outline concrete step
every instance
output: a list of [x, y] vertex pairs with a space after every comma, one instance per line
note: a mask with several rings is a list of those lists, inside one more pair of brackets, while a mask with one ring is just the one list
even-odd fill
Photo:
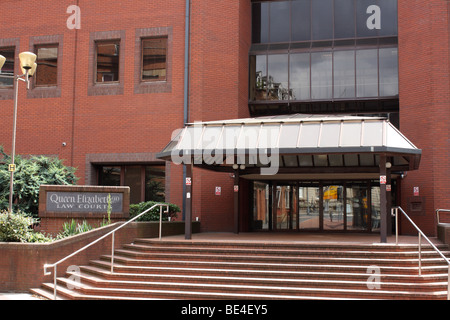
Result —
[[126, 274], [120, 274], [113, 279], [104, 277], [100, 272], [89, 272], [89, 270], [76, 275], [81, 282], [87, 284], [97, 287], [114, 287], [157, 288], [164, 289], [169, 286], [187, 289], [203, 290], [208, 291], [212, 288], [226, 291], [230, 288], [257, 288], [276, 289], [280, 287], [299, 288], [334, 288], [357, 289], [363, 290], [376, 287], [383, 290], [421, 292], [443, 291], [447, 289], [445, 281], [437, 282], [404, 282], [400, 281], [394, 282], [386, 282], [382, 279], [374, 285], [373, 281], [368, 281], [369, 275], [365, 278], [355, 279], [348, 277], [346, 279], [310, 278], [297, 279], [279, 277], [275, 278], [242, 277], [208, 276], [183, 276], [147, 277], [147, 279]]
[[[160, 251], [155, 252], [128, 247], [124, 249], [115, 250], [115, 255], [137, 259], [146, 260], [174, 260], [172, 259], [182, 260], [199, 261], [203, 260], [214, 261], [236, 261], [272, 262], [285, 263], [283, 262], [296, 263], [306, 262], [315, 263], [328, 263], [332, 261], [342, 264], [363, 264], [380, 265], [388, 264], [403, 265], [407, 266], [411, 265], [418, 265], [418, 254], [398, 255], [394, 253], [378, 253], [372, 257], [369, 252], [359, 255], [356, 251], [349, 254], [342, 253], [339, 255], [327, 255], [325, 251], [317, 254], [310, 252], [307, 255], [300, 252], [293, 252], [289, 254], [281, 255], [277, 255], [265, 254], [255, 255], [251, 252], [246, 253], [220, 254], [215, 252], [211, 253], [210, 251], [202, 252], [200, 248], [198, 251], [189, 253]], [[437, 264], [447, 265], [446, 263], [439, 255], [432, 252], [422, 253], [422, 265]]]
[[[248, 285], [210, 285], [199, 283], [158, 283], [154, 282], [144, 283], [128, 283], [122, 282], [122, 285], [116, 282], [114, 286], [95, 286], [90, 283], [80, 282], [82, 283], [74, 282], [66, 278], [58, 278], [57, 280], [60, 288], [70, 285], [78, 287], [71, 290], [73, 296], [77, 297], [81, 295], [92, 297], [98, 296], [138, 298], [155, 299], [184, 299], [188, 297], [192, 299], [304, 299], [312, 299], [317, 297], [324, 298], [342, 298], [355, 299], [367, 297], [371, 299], [416, 299], [421, 300], [443, 298], [447, 293], [442, 291], [432, 292], [416, 292], [395, 290], [381, 290], [383, 289], [372, 290], [365, 288], [354, 288], [304, 287], [299, 287]], [[69, 291], [65, 288], [64, 292]]]
[[[104, 255], [84, 266], [80, 266], [80, 273], [57, 278], [58, 297], [62, 299], [119, 299], [123, 300], [146, 299], [236, 299], [241, 300], [292, 299], [403, 299], [438, 300], [447, 298], [448, 265], [428, 246], [423, 246], [422, 257], [422, 276], [418, 277], [418, 245], [389, 245], [310, 243], [260, 243], [212, 241], [194, 242], [137, 239], [132, 243], [114, 251], [114, 273], [111, 273], [111, 255]], [[53, 283], [46, 283], [32, 292], [53, 299]], [[373, 267], [378, 268], [379, 274], [373, 275]], [[448, 248], [441, 246], [445, 254], [449, 254]], [[73, 283], [74, 278], [81, 281]]]

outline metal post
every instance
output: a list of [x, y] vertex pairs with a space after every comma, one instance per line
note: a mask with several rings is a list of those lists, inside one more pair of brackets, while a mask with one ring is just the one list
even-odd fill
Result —
[[396, 207], [395, 210], [395, 215], [396, 231], [396, 245], [398, 245], [398, 207]]
[[112, 235], [112, 240], [111, 257], [111, 273], [115, 272], [114, 271], [114, 255], [115, 239], [115, 232], [113, 232]]
[[[16, 135], [17, 117], [18, 101], [18, 97], [19, 77], [16, 77], [14, 83], [15, 86], [14, 91], [15, 89], [14, 96], [14, 105], [13, 126], [12, 145], [11, 160], [11, 164], [15, 164], [15, 153]], [[10, 175], [10, 188], [9, 203], [9, 207], [8, 218], [10, 213], [12, 213], [13, 196], [14, 192], [13, 182], [14, 180], [14, 172], [15, 171], [11, 170]]]
[[448, 267], [448, 279], [447, 294], [447, 300], [450, 300], [450, 264]]
[[159, 239], [161, 242], [162, 232], [162, 206], [160, 206], [160, 212], [159, 227]]
[[418, 235], [419, 237], [419, 276], [421, 276], [421, 239], [422, 237], [420, 231]]
[[54, 269], [54, 300], [57, 300], [57, 290], [56, 285], [57, 279], [56, 281], [57, 273], [57, 267], [55, 264]]

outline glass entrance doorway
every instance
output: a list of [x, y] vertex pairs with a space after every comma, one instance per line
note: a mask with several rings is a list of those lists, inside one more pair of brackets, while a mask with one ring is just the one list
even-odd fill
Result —
[[366, 232], [379, 231], [380, 209], [380, 189], [377, 181], [358, 181], [326, 182], [322, 181], [312, 182], [305, 182], [299, 181], [295, 182], [273, 181], [267, 182], [253, 181], [253, 214], [251, 218], [251, 225], [253, 230], [281, 231], [291, 230], [296, 231], [307, 231]]

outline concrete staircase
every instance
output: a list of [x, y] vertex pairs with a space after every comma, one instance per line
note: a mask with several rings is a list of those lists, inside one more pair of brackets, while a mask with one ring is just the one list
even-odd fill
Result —
[[[212, 241], [161, 241], [153, 239], [136, 239], [134, 243], [115, 250], [114, 274], [110, 272], [111, 256], [105, 255], [85, 266], [80, 266], [80, 273], [76, 275], [69, 273], [64, 277], [57, 278], [58, 299], [240, 299], [266, 300], [271, 299], [426, 299], [444, 300], [447, 296], [448, 265], [428, 246], [422, 246], [422, 276], [418, 277], [418, 246], [411, 244], [396, 245], [390, 244], [348, 244], [276, 242], [269, 243]], [[34, 294], [53, 299], [53, 283], [44, 283], [41, 288], [31, 290]], [[448, 247], [440, 245], [439, 249], [449, 256]], [[78, 288], [68, 289], [76, 284]], [[72, 280], [79, 279], [79, 283]]]

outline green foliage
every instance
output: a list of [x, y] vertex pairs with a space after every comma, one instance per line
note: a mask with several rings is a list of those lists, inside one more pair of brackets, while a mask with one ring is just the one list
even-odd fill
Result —
[[35, 242], [49, 242], [53, 240], [51, 237], [48, 237], [41, 233], [35, 232], [32, 228], [33, 225], [37, 223], [37, 219], [34, 218], [20, 212], [16, 213], [11, 213], [8, 217], [8, 212], [3, 210], [0, 214], [0, 242], [22, 242], [26, 243]]
[[[146, 202], [142, 202], [138, 204], [130, 204], [130, 218], [133, 218], [158, 203], [163, 203], [161, 202], [150, 201]], [[160, 207], [158, 206], [153, 209], [136, 220], [139, 221], [159, 221], [160, 215]], [[176, 215], [176, 213], [180, 212], [180, 208], [174, 204], [166, 204], [169, 205], [169, 214], [165, 214], [164, 212], [167, 208], [163, 207], [163, 211], [162, 220], [167, 222], [168, 217], [172, 217]]]
[[62, 239], [71, 236], [75, 235], [92, 230], [93, 228], [90, 224], [89, 225], [85, 219], [81, 224], [77, 224], [75, 220], [73, 219], [72, 218], [71, 222], [65, 222], [63, 225], [63, 230], [57, 235], [57, 239]]
[[[36, 217], [38, 216], [39, 196], [39, 188], [41, 184], [56, 185], [70, 185], [75, 184], [78, 179], [75, 175], [75, 168], [64, 166], [63, 162], [57, 158], [50, 158], [42, 156], [35, 156], [28, 159], [19, 156], [15, 156], [16, 171], [14, 174], [14, 188], [13, 211], [21, 211], [29, 213]], [[8, 170], [8, 165], [11, 161], [11, 157], [5, 153], [3, 147], [0, 145], [0, 210], [9, 208], [9, 195], [10, 173]]]

